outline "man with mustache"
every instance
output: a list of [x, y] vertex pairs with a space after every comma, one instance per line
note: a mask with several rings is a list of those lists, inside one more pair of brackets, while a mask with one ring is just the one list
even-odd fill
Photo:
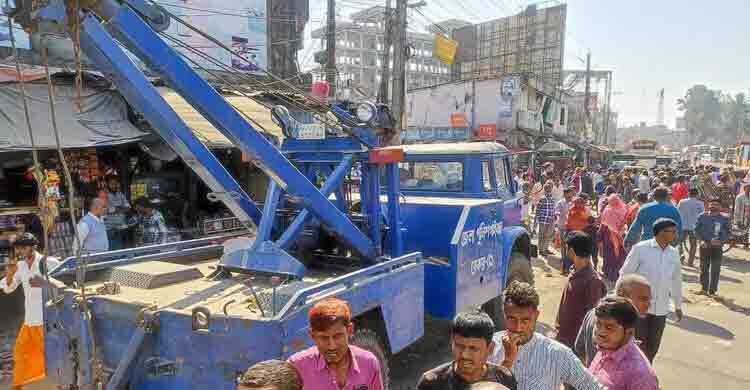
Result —
[[349, 306], [345, 301], [335, 298], [327, 298], [316, 303], [309, 311], [310, 333], [315, 345], [292, 356], [288, 360], [297, 370], [302, 380], [304, 390], [382, 390], [383, 386], [379, 361], [374, 354], [364, 349], [348, 344], [354, 333], [354, 327]]
[[[638, 311], [639, 317], [643, 318], [647, 315], [651, 300], [651, 289], [649, 281], [643, 276], [636, 274], [628, 274], [619, 278], [615, 286], [615, 295], [627, 298], [631, 300]], [[597, 352], [594, 330], [596, 320], [595, 308], [586, 314], [575, 341], [574, 350], [584, 363], [588, 368]]]
[[631, 389], [648, 390], [658, 390], [658, 382], [654, 371], [645, 355], [635, 343], [634, 339], [636, 323], [639, 317], [638, 310], [628, 298], [617, 296], [604, 297], [595, 310], [596, 321], [594, 330], [598, 351], [591, 364], [589, 371], [609, 390], [627, 390]]
[[466, 313], [460, 313], [454, 318], [451, 328], [451, 346], [453, 361], [437, 367], [423, 374], [417, 386], [417, 390], [467, 390], [480, 383], [498, 383], [510, 390], [517, 390], [517, 384], [512, 374], [507, 368], [486, 362], [495, 347], [495, 343], [492, 340], [494, 329], [494, 323], [486, 313], [479, 311]]
[[513, 281], [505, 291], [504, 308], [506, 330], [498, 332], [492, 337], [497, 347], [489, 359], [490, 362], [504, 366], [512, 371], [518, 383], [518, 390], [559, 390], [563, 384], [572, 386], [578, 390], [601, 390], [602, 388], [590, 373], [586, 371], [581, 362], [570, 348], [535, 331], [539, 312], [539, 296], [535, 289], [526, 282]]

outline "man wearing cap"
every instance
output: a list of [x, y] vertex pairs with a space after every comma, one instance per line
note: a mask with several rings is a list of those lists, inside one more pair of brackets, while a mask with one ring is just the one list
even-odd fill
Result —
[[636, 331], [637, 338], [643, 341], [641, 348], [652, 363], [659, 348], [666, 321], [666, 317], [670, 310], [670, 299], [674, 306], [676, 318], [678, 322], [682, 320], [683, 314], [681, 309], [682, 297], [682, 286], [681, 265], [678, 250], [670, 245], [677, 238], [679, 226], [673, 219], [661, 218], [655, 221], [653, 225], [653, 238], [636, 244], [629, 253], [620, 271], [621, 278], [626, 275], [635, 273], [645, 277], [651, 285], [651, 303], [647, 315], [639, 321]]
[[43, 300], [42, 287], [44, 283], [46, 270], [52, 269], [60, 263], [56, 259], [49, 257], [45, 258], [35, 250], [38, 240], [30, 233], [25, 233], [13, 241], [11, 259], [7, 266], [7, 275], [0, 280], [0, 288], [7, 294], [13, 293], [19, 285], [23, 287], [25, 299], [25, 313], [24, 322], [16, 337], [13, 359], [14, 360], [13, 371], [12, 390], [22, 389], [23, 386], [43, 379], [46, 375], [44, 356], [43, 321]]
[[354, 333], [354, 326], [352, 322], [350, 308], [345, 301], [334, 298], [327, 298], [316, 303], [309, 311], [310, 335], [316, 345], [291, 356], [288, 360], [298, 371], [302, 379], [304, 390], [382, 390], [383, 386], [379, 360], [374, 354], [364, 349], [349, 344], [350, 340]]

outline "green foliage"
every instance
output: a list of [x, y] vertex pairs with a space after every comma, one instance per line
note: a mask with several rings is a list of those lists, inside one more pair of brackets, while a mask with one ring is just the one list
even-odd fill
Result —
[[742, 135], [747, 124], [746, 113], [749, 108], [745, 94], [739, 93], [734, 96], [725, 94], [718, 90], [712, 90], [704, 85], [696, 85], [688, 89], [684, 97], [677, 100], [678, 109], [684, 114], [691, 141], [695, 143], [716, 142], [727, 142], [732, 143], [737, 141], [737, 137]]

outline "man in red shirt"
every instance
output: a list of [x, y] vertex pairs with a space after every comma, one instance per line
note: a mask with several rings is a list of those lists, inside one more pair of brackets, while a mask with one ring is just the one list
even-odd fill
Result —
[[299, 352], [287, 359], [299, 373], [303, 383], [303, 390], [353, 390], [357, 389], [378, 390], [383, 389], [379, 360], [373, 353], [350, 344], [350, 339], [354, 334], [354, 327], [349, 306], [345, 301], [335, 298], [327, 298], [316, 303], [309, 312], [310, 332], [315, 346]]
[[568, 234], [566, 242], [568, 257], [573, 260], [574, 272], [570, 275], [567, 285], [563, 291], [556, 320], [555, 327], [558, 333], [556, 339], [570, 348], [574, 347], [576, 337], [586, 314], [597, 305], [599, 301], [606, 293], [606, 288], [601, 278], [593, 268], [591, 261], [592, 252], [591, 250], [593, 242], [590, 236], [580, 231], [575, 231]]
[[673, 184], [671, 188], [672, 197], [672, 201], [676, 206], [683, 199], [688, 198], [689, 189], [686, 183], [686, 178], [681, 175], [677, 179], [677, 181]]
[[638, 193], [635, 199], [629, 206], [625, 218], [626, 223], [628, 226], [632, 225], [638, 212], [641, 205], [647, 202], [647, 194]]

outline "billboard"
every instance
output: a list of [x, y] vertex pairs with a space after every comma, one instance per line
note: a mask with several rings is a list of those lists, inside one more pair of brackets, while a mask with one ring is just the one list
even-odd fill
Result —
[[[509, 131], [515, 128], [515, 113], [518, 109], [521, 89], [520, 80], [516, 75], [495, 79], [448, 84], [430, 88], [409, 91], [406, 98], [407, 110], [407, 129], [415, 130], [405, 137], [410, 141], [438, 139], [462, 139], [466, 137], [478, 139], [492, 139], [503, 140]], [[443, 137], [432, 134], [443, 133]], [[449, 138], [448, 133], [453, 134]]]
[[[476, 81], [475, 90], [475, 122], [474, 124], [478, 138], [487, 139], [491, 133], [495, 133], [493, 139], [498, 139], [502, 140], [507, 132], [515, 127], [514, 112], [517, 108], [517, 98], [518, 92], [515, 88], [515, 84], [518, 80], [512, 77], [505, 77], [498, 79]], [[490, 130], [494, 127], [494, 131]]]
[[[268, 53], [266, 0], [238, 0], [231, 2], [219, 0], [184, 0], [179, 2], [164, 0], [156, 0], [156, 2], [198, 29], [206, 33], [241, 55], [245, 60], [235, 56], [174, 20], [167, 31], [170, 36], [181, 40], [191, 46], [204, 52], [217, 60], [223, 65], [241, 71], [256, 74], [263, 74], [262, 69], [267, 69], [267, 57]], [[201, 66], [211, 70], [226, 70], [219, 66], [165, 39], [174, 48]]]
[[447, 84], [436, 87], [407, 92], [406, 100], [407, 112], [406, 122], [408, 127], [467, 127], [472, 121], [473, 100], [471, 83], [459, 83], [455, 84]]

